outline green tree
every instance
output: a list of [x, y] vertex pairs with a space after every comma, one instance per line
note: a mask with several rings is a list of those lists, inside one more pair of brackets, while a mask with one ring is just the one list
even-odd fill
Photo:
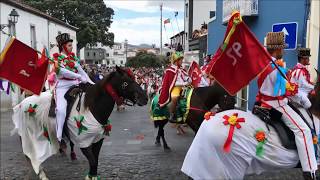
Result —
[[108, 7], [104, 4], [103, 0], [22, 0], [27, 4], [41, 11], [46, 13], [51, 16], [78, 28], [77, 35], [77, 49], [79, 50], [84, 47], [88, 44], [92, 46], [97, 44], [99, 42], [104, 45], [109, 46], [113, 45], [114, 41], [114, 34], [108, 31], [112, 22], [112, 17], [114, 13], [113, 9]]
[[126, 65], [128, 67], [161, 67], [165, 62], [163, 57], [162, 56], [158, 56], [152, 53], [143, 52], [139, 52], [135, 57], [128, 58], [128, 62], [127, 60]]

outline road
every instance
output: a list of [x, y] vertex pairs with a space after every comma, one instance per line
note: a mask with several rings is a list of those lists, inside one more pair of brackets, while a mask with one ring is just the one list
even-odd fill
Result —
[[[105, 139], [100, 155], [98, 172], [103, 179], [142, 179], [151, 180], [156, 179], [167, 180], [184, 180], [189, 178], [180, 171], [185, 155], [195, 134], [188, 128], [186, 135], [177, 135], [175, 129], [168, 124], [165, 130], [167, 141], [172, 150], [171, 152], [166, 152], [160, 147], [156, 147], [154, 144], [155, 137], [157, 132], [154, 128], [153, 123], [149, 120], [148, 107], [129, 107], [123, 112], [114, 111], [110, 118], [113, 126], [111, 136]], [[10, 136], [10, 131], [13, 127], [11, 119], [12, 111], [9, 110], [1, 112], [1, 179], [37, 179], [30, 165], [25, 161], [25, 157], [22, 153], [19, 138], [17, 135]], [[87, 172], [88, 168], [88, 163], [77, 147], [76, 149], [78, 160], [72, 162], [69, 156], [56, 155], [48, 159], [43, 165], [49, 178], [55, 180], [71, 179], [72, 180], [83, 179]], [[271, 173], [268, 172], [258, 176], [248, 176], [244, 179], [252, 180], [261, 179], [288, 179], [292, 180], [297, 179], [302, 179], [301, 170], [295, 169], [293, 170], [279, 171]]]

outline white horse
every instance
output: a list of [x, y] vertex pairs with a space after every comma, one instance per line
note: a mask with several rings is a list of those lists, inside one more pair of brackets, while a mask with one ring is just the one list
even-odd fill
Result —
[[[148, 100], [146, 94], [132, 78], [130, 74], [117, 66], [117, 70], [98, 83], [87, 88], [82, 97], [78, 96], [71, 110], [69, 118], [67, 122], [67, 126], [71, 140], [74, 143], [78, 146], [89, 161], [90, 168], [89, 173], [86, 177], [87, 180], [99, 179], [97, 175], [98, 161], [99, 153], [92, 153], [100, 151], [103, 139], [109, 132], [111, 127], [109, 123], [108, 119], [113, 110], [115, 102], [114, 95], [116, 94], [124, 100], [128, 100], [141, 106], [146, 105]], [[24, 99], [21, 103], [14, 107], [13, 120], [15, 127], [12, 133], [18, 133], [21, 138], [23, 153], [29, 158], [35, 172], [41, 180], [47, 180], [46, 175], [40, 165], [47, 159], [58, 152], [59, 148], [59, 143], [56, 134], [56, 119], [48, 117], [51, 102], [52, 94], [49, 90], [38, 96], [34, 95]], [[80, 108], [77, 107], [81, 104]]]
[[[244, 176], [248, 174], [259, 174], [265, 171], [271, 171], [286, 168], [295, 168], [299, 162], [298, 154], [296, 150], [291, 150], [287, 149], [282, 146], [278, 135], [274, 129], [269, 125], [270, 132], [264, 122], [250, 112], [246, 112], [238, 110], [229, 110], [218, 113], [207, 121], [205, 119], [192, 143], [183, 163], [182, 170], [183, 172], [194, 179], [243, 179]], [[238, 118], [244, 118], [246, 122], [240, 122], [241, 128], [234, 128], [234, 132], [231, 144], [231, 152], [224, 152], [223, 148], [230, 129], [230, 125], [225, 125], [224, 123], [226, 116], [231, 116], [235, 113], [238, 113]], [[260, 156], [257, 155], [257, 148], [258, 142], [255, 136], [257, 131], [263, 131], [266, 136], [266, 140], [263, 146], [263, 154]], [[314, 116], [313, 115], [317, 134], [319, 134], [320, 121], [318, 117]], [[301, 112], [306, 116], [306, 111], [300, 107]], [[311, 119], [307, 117], [307, 121], [311, 123]]]

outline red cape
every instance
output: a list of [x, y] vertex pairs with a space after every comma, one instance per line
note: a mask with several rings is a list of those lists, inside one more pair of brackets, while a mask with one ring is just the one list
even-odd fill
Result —
[[164, 75], [160, 92], [159, 102], [158, 103], [160, 107], [162, 107], [166, 105], [170, 102], [172, 88], [173, 88], [177, 78], [177, 73], [178, 67], [176, 66], [170, 66], [165, 70], [165, 74]]

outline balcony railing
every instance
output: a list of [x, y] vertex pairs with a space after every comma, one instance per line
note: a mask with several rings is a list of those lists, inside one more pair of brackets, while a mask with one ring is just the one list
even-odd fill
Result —
[[257, 16], [258, 14], [258, 0], [224, 0], [223, 3], [223, 13], [222, 22], [225, 23], [229, 20], [233, 11], [236, 10], [240, 11], [241, 15], [244, 16]]

